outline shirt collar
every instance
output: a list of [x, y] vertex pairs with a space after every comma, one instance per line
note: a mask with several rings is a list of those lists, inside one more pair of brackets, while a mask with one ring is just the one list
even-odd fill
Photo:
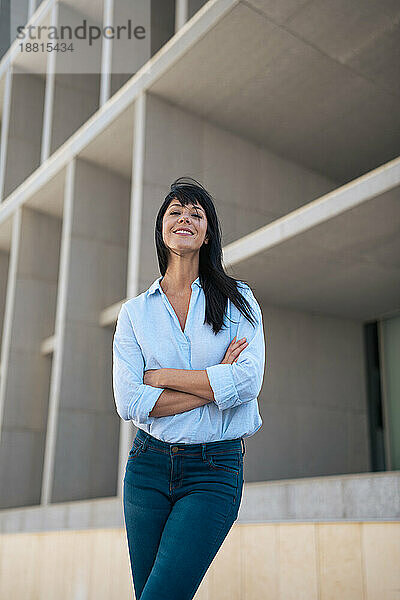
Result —
[[[163, 277], [164, 276], [161, 276], [155, 280], [151, 285], [147, 291], [147, 295], [150, 295], [154, 293], [158, 290], [162, 293], [162, 289], [160, 285], [160, 282]], [[198, 277], [193, 281], [191, 286], [192, 288], [196, 285], [200, 288], [202, 288], [200, 281], [200, 277]]]

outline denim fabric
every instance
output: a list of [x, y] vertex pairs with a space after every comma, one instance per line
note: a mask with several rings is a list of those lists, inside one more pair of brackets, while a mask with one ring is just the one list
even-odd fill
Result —
[[[176, 314], [161, 286], [159, 277], [147, 291], [123, 303], [118, 316], [113, 342], [113, 379], [114, 397], [118, 414], [124, 420], [131, 420], [138, 427], [158, 439], [167, 442], [198, 443], [252, 436], [262, 425], [257, 398], [262, 386], [265, 360], [265, 344], [261, 309], [248, 285], [239, 281], [240, 290], [252, 307], [256, 321], [254, 327], [228, 299], [224, 327], [215, 335], [210, 325], [205, 322], [205, 296], [199, 277], [191, 284], [192, 290], [187, 318], [183, 332]], [[143, 383], [143, 374], [146, 370], [165, 368], [192, 370], [206, 370], [214, 396], [214, 400], [194, 409], [165, 417], [149, 417], [150, 413], [164, 389]], [[220, 364], [229, 345], [235, 336], [239, 339], [246, 336], [248, 344], [233, 364]]]
[[172, 444], [156, 439], [139, 428], [127, 460], [124, 481], [123, 496], [124, 514], [135, 595], [136, 600], [189, 600], [193, 598], [209, 566], [237, 518], [242, 496], [243, 484], [243, 460], [245, 449], [243, 438], [196, 444]]

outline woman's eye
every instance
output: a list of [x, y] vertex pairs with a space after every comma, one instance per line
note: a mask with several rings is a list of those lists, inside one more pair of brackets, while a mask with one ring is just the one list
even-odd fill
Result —
[[[170, 215], [181, 214], [177, 211], [174, 211], [170, 213]], [[193, 214], [191, 215], [198, 218], [202, 218], [202, 216], [198, 214]]]

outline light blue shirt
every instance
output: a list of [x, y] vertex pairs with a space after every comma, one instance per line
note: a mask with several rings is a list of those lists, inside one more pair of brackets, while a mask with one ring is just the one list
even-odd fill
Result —
[[[265, 361], [265, 343], [261, 310], [249, 286], [239, 282], [240, 289], [253, 308], [257, 322], [255, 328], [228, 298], [227, 313], [232, 322], [225, 318], [225, 326], [215, 335], [210, 324], [204, 324], [205, 310], [205, 296], [199, 277], [191, 284], [192, 292], [184, 332], [172, 306], [160, 285], [161, 276], [153, 282], [148, 290], [122, 304], [119, 314], [113, 340], [113, 384], [115, 401], [118, 414], [123, 420], [132, 421], [139, 428], [160, 440], [172, 443], [199, 443], [249, 437], [263, 425], [257, 402], [263, 381]], [[158, 388], [143, 383], [144, 370], [167, 368], [194, 370], [206, 370], [215, 400], [182, 413], [160, 417], [148, 416], [164, 388]], [[236, 334], [238, 339], [246, 336], [248, 344], [233, 364], [220, 364], [230, 343]]]

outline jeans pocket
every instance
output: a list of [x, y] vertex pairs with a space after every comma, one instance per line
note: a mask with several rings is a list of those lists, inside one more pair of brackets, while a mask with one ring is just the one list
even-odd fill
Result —
[[208, 464], [212, 469], [221, 470], [232, 473], [238, 475], [240, 471], [241, 466], [241, 462], [240, 458], [239, 453], [235, 451], [235, 452], [214, 453], [208, 456]]
[[129, 453], [128, 457], [128, 461], [129, 461], [135, 458], [142, 452], [143, 448], [143, 446], [142, 445], [135, 442], [132, 448]]

